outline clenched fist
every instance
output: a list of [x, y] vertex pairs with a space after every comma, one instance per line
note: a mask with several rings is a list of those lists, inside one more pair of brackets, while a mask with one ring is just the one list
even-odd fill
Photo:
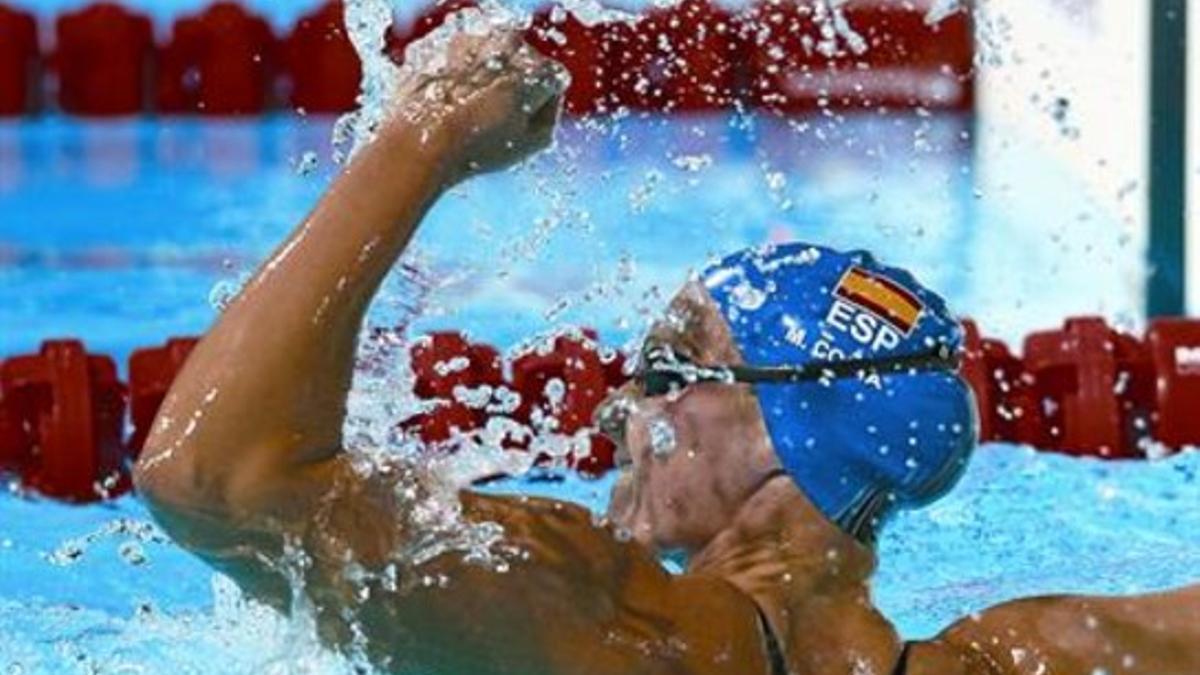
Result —
[[438, 31], [409, 47], [403, 81], [397, 91], [395, 117], [420, 128], [424, 134], [437, 136], [447, 153], [451, 183], [473, 175], [503, 169], [550, 145], [561, 106], [561, 98], [569, 80], [561, 65], [538, 54], [524, 42], [521, 33], [511, 28], [495, 27], [483, 30]]

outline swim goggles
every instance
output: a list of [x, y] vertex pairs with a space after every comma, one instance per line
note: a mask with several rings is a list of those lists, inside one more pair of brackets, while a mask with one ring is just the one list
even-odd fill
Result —
[[689, 386], [701, 382], [758, 384], [763, 383], [781, 384], [811, 382], [848, 378], [865, 378], [875, 375], [929, 371], [956, 372], [961, 364], [961, 354], [942, 344], [929, 351], [893, 357], [828, 361], [792, 366], [701, 365], [684, 355], [676, 353], [670, 346], [650, 344], [643, 350], [639, 367], [633, 376], [640, 381], [645, 396], [654, 397], [680, 392]]

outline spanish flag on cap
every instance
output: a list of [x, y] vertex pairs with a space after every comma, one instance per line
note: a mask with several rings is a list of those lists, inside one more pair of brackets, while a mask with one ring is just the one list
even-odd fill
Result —
[[917, 324], [925, 307], [916, 295], [901, 285], [883, 275], [871, 272], [857, 266], [852, 266], [845, 273], [835, 290], [835, 295], [868, 311], [886, 321], [907, 336]]

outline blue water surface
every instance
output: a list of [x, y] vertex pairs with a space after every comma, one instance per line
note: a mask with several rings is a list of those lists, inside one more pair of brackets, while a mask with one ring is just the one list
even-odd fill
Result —
[[[475, 180], [444, 197], [430, 214], [414, 245], [430, 291], [414, 328], [464, 328], [503, 347], [563, 323], [592, 325], [615, 343], [633, 336], [689, 275], [708, 260], [749, 244], [798, 239], [873, 250], [885, 263], [910, 267], [922, 281], [946, 295], [953, 309], [1014, 336], [1058, 323], [1065, 314], [1098, 313], [1127, 324], [1127, 308], [1141, 306], [1140, 287], [1119, 273], [1142, 258], [1117, 217], [1094, 207], [1084, 186], [1066, 168], [1032, 147], [1007, 147], [1001, 158], [973, 152], [971, 119], [872, 113], [804, 121], [728, 116], [633, 118], [602, 125], [573, 122], [563, 126], [556, 150], [516, 170]], [[237, 282], [309, 211], [337, 168], [330, 160], [329, 120], [281, 116], [263, 121], [141, 120], [84, 123], [54, 118], [0, 124], [0, 356], [29, 352], [44, 338], [75, 336], [122, 362], [133, 348], [203, 331], [215, 315], [210, 296], [219, 282]], [[392, 297], [376, 305], [380, 312], [409, 306], [412, 298]]]

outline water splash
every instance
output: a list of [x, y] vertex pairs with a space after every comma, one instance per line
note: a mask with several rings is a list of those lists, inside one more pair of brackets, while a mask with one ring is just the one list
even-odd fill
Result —
[[250, 281], [251, 277], [249, 273], [241, 273], [234, 279], [222, 279], [215, 283], [210, 291], [208, 299], [209, 305], [218, 312], [223, 312], [238, 296]]
[[335, 126], [333, 137], [334, 158], [338, 163], [346, 161], [372, 139], [389, 114], [388, 105], [393, 99], [399, 82], [399, 70], [386, 55], [386, 36], [393, 23], [393, 10], [387, 0], [346, 0], [344, 7], [344, 20], [349, 37], [360, 57], [362, 65], [361, 91], [358, 100], [358, 109], [341, 117]]
[[669, 419], [662, 417], [656, 417], [649, 422], [648, 429], [652, 454], [656, 459], [667, 459], [677, 451], [677, 437], [675, 428]]
[[62, 542], [56, 549], [45, 556], [46, 562], [59, 567], [67, 567], [79, 563], [93, 546], [103, 541], [114, 539], [122, 540], [117, 550], [120, 556], [128, 565], [139, 566], [146, 563], [148, 559], [142, 544], [168, 545], [171, 540], [152, 523], [135, 519], [121, 518], [111, 521], [100, 528], [81, 537]]
[[963, 0], [934, 0], [930, 4], [925, 16], [925, 25], [934, 26], [958, 12], [965, 10]]

